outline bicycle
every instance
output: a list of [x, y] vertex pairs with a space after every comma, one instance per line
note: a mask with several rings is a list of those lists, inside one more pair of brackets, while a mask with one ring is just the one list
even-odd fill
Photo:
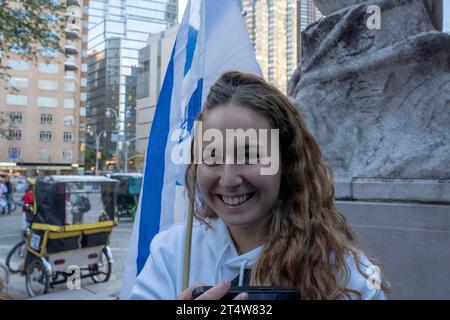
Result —
[[6, 260], [6, 265], [8, 271], [14, 274], [17, 273], [21, 271], [22, 266], [25, 256], [27, 248], [27, 241], [29, 233], [31, 232], [29, 228], [26, 228], [28, 229], [24, 232], [22, 240], [14, 246], [8, 254]]

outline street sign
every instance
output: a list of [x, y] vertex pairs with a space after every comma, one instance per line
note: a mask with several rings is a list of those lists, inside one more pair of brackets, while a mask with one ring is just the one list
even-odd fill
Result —
[[119, 134], [115, 133], [112, 133], [111, 136], [111, 142], [118, 142], [119, 140]]

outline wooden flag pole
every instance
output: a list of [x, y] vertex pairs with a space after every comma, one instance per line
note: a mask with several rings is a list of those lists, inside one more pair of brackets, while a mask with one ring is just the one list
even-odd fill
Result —
[[194, 205], [193, 201], [189, 205], [186, 230], [185, 249], [184, 261], [183, 278], [183, 290], [187, 289], [189, 287], [190, 265], [191, 249], [192, 237], [193, 221]]

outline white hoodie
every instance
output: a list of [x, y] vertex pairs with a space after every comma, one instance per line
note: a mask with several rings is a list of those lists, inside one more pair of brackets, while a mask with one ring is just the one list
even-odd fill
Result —
[[[221, 219], [208, 219], [211, 228], [197, 222], [193, 224], [189, 285], [198, 282], [208, 285], [214, 285], [223, 280], [233, 280], [238, 274], [242, 277], [244, 269], [250, 269], [256, 261], [262, 250], [261, 246], [239, 256], [226, 226]], [[159, 299], [166, 300], [175, 299], [182, 291], [184, 252], [186, 223], [174, 225], [167, 230], [160, 233], [153, 239], [150, 248], [150, 255], [136, 280], [136, 284], [133, 289], [131, 299]], [[357, 270], [353, 259], [347, 259], [351, 274], [347, 287], [359, 291], [364, 299], [385, 299], [382, 291], [368, 288], [367, 281]]]

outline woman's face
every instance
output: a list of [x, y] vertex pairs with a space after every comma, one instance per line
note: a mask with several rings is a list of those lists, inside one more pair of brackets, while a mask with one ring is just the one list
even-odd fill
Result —
[[[238, 164], [236, 158], [240, 147], [249, 150], [249, 141], [240, 143], [235, 140], [234, 150], [225, 146], [229, 141], [224, 142], [222, 150], [214, 149], [213, 154], [218, 158], [222, 159], [224, 163], [220, 164], [215, 163], [211, 164], [202, 163], [197, 165], [197, 183], [201, 194], [206, 203], [224, 222], [230, 228], [242, 228], [250, 230], [255, 227], [261, 226], [277, 199], [279, 194], [281, 174], [279, 168], [275, 174], [261, 174], [261, 169], [268, 166], [267, 163], [263, 164], [259, 161], [255, 164]], [[257, 144], [271, 145], [267, 148], [277, 151], [271, 157], [276, 156], [279, 162], [279, 153], [278, 144], [272, 148], [270, 140], [271, 134], [269, 130], [273, 129], [267, 120], [257, 112], [245, 107], [231, 104], [218, 106], [208, 111], [203, 118], [202, 126], [203, 134], [210, 129], [216, 129], [221, 132], [226, 141], [226, 129], [241, 129], [246, 130], [253, 129], [257, 132], [267, 131], [268, 139], [258, 139]], [[208, 147], [208, 142], [203, 142], [203, 150]], [[246, 152], [246, 159], [253, 157]], [[261, 153], [257, 156], [261, 158]]]

